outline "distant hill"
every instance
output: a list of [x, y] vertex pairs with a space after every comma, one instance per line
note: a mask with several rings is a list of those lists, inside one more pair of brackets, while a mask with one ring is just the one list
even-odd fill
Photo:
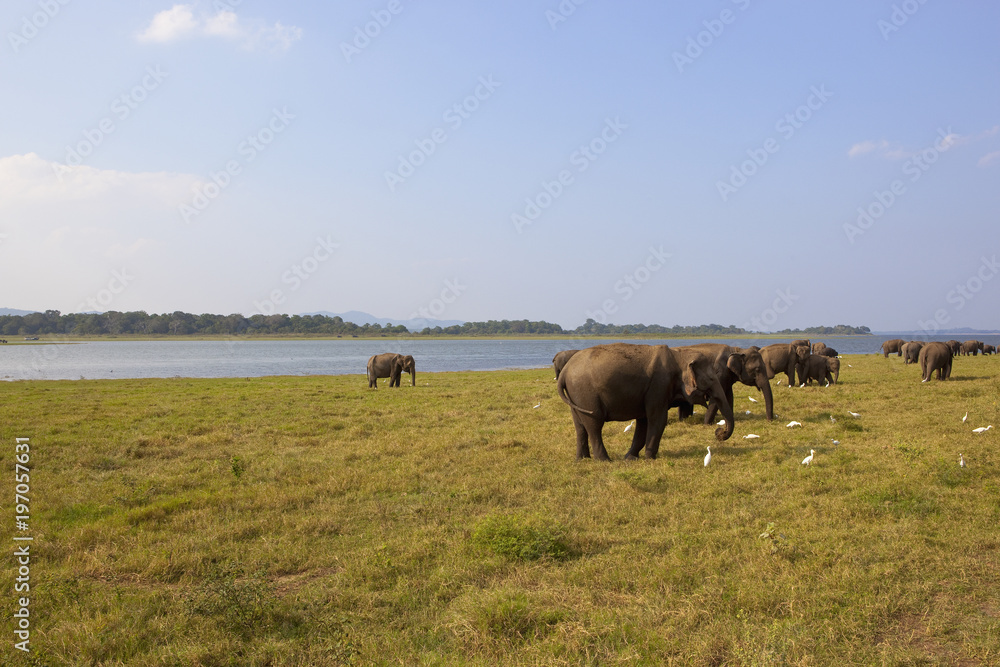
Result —
[[362, 311], [349, 311], [342, 313], [335, 313], [328, 311], [307, 312], [300, 315], [321, 315], [329, 317], [340, 317], [346, 322], [352, 322], [359, 325], [370, 324], [379, 324], [384, 325], [388, 323], [394, 326], [402, 325], [412, 332], [418, 332], [426, 328], [457, 326], [464, 324], [463, 320], [440, 320], [432, 318], [399, 319], [387, 318], [380, 318]]
[[962, 327], [930, 332], [922, 330], [900, 331], [886, 331], [872, 332], [877, 335], [884, 336], [925, 336], [930, 335], [937, 336], [960, 335], [973, 335], [977, 334], [986, 335], [1000, 335], [1000, 330], [980, 330], [967, 327]]
[[17, 316], [21, 316], [29, 314], [40, 311], [22, 310], [7, 308], [0, 308], [0, 316], [12, 315]]

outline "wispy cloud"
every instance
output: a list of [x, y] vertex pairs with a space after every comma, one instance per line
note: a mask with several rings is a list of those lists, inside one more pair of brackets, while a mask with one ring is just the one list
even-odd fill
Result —
[[259, 20], [243, 20], [233, 11], [224, 9], [212, 14], [195, 16], [195, 4], [177, 4], [169, 9], [157, 13], [146, 28], [136, 35], [138, 41], [148, 43], [169, 43], [197, 37], [214, 37], [236, 42], [248, 50], [266, 49], [273, 51], [285, 51], [302, 36], [302, 29], [294, 26], [285, 26], [279, 22], [269, 25]]
[[1000, 151], [994, 151], [983, 156], [977, 161], [977, 166], [985, 168], [996, 162], [1000, 161]]
[[[921, 149], [909, 149], [897, 144], [893, 144], [884, 138], [879, 140], [868, 140], [856, 143], [848, 149], [848, 157], [853, 158], [865, 155], [872, 154], [887, 160], [899, 160], [911, 158], [921, 153]], [[1000, 124], [977, 134], [962, 135], [955, 133], [948, 129], [948, 134], [939, 134], [938, 143], [942, 149], [950, 149], [955, 147], [974, 143], [994, 137], [1000, 132]], [[1000, 153], [991, 153], [980, 159], [979, 166], [985, 166], [997, 158]]]

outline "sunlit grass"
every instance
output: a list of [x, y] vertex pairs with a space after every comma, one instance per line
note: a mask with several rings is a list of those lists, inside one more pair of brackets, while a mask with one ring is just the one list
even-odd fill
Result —
[[[754, 389], [736, 385], [737, 428], [732, 440], [718, 444], [698, 413], [684, 424], [672, 418], [656, 461], [623, 462], [631, 436], [612, 422], [604, 432], [613, 463], [577, 462], [569, 410], [555, 395], [551, 370], [421, 374], [416, 388], [368, 390], [363, 376], [0, 383], [6, 497], [13, 497], [13, 438], [32, 438], [32, 659], [38, 664], [527, 664], [991, 664], [1000, 660], [1000, 480], [996, 448], [1000, 359], [956, 358], [952, 381], [920, 384], [918, 367], [871, 355], [844, 357], [839, 386], [775, 389], [776, 420], [768, 424]], [[12, 601], [0, 607], [0, 624], [12, 629]], [[13, 569], [4, 567], [0, 590], [13, 591]], [[817, 450], [812, 467], [799, 465], [811, 448]], [[995, 429], [977, 436], [970, 429], [993, 423]], [[713, 463], [701, 466], [710, 443]]]

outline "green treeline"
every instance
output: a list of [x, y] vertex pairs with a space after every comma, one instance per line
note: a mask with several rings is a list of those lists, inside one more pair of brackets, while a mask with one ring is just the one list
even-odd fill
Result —
[[[0, 336], [70, 335], [88, 336], [105, 335], [153, 335], [157, 336], [216, 335], [246, 336], [269, 335], [377, 336], [384, 335], [455, 335], [478, 336], [532, 335], [612, 336], [651, 335], [682, 337], [748, 336], [754, 333], [738, 327], [713, 324], [696, 326], [626, 325], [603, 324], [590, 319], [576, 329], [566, 330], [559, 325], [543, 321], [515, 320], [491, 320], [484, 322], [467, 322], [461, 325], [429, 328], [411, 332], [404, 325], [357, 324], [345, 321], [340, 316], [278, 314], [245, 316], [240, 314], [223, 315], [205, 314], [197, 315], [178, 311], [167, 314], [148, 314], [144, 311], [77, 314], [63, 314], [52, 309], [41, 313], [0, 316]], [[869, 334], [869, 328], [838, 325], [834, 327], [814, 327], [800, 331], [784, 330], [779, 334]]]

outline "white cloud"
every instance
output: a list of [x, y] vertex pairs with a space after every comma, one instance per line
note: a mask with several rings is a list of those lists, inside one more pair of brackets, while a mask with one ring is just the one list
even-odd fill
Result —
[[171, 9], [162, 11], [156, 14], [147, 28], [136, 37], [142, 42], [152, 42], [165, 43], [192, 36], [198, 29], [198, 22], [194, 19], [192, 5], [174, 5]]
[[213, 15], [194, 16], [194, 4], [178, 4], [155, 15], [148, 27], [137, 35], [137, 39], [141, 42], [167, 43], [194, 36], [215, 37], [240, 43], [242, 47], [252, 51], [261, 48], [273, 51], [283, 51], [289, 49], [293, 43], [302, 38], [302, 29], [294, 26], [286, 26], [277, 21], [272, 27], [259, 20], [244, 20], [239, 18], [235, 12], [227, 9], [221, 10]]
[[[868, 140], [852, 145], [848, 151], [848, 157], [853, 158], [872, 153], [889, 160], [898, 160], [912, 158], [922, 151], [907, 149], [899, 145], [892, 145], [888, 140], [882, 139], [880, 140]], [[936, 146], [942, 150], [948, 150], [955, 147], [979, 142], [993, 137], [1000, 133], [1000, 124], [977, 134], [961, 135], [952, 131], [949, 126], [947, 134], [940, 130], [935, 142]], [[998, 153], [991, 153], [980, 159], [979, 166], [985, 166], [997, 158]]]
[[995, 151], [985, 155], [978, 160], [977, 166], [985, 168], [995, 162], [1000, 161], [1000, 151]]
[[876, 150], [888, 148], [888, 141], [884, 140], [874, 141], [869, 140], [855, 144], [849, 149], [848, 153], [849, 157], [854, 157], [872, 152]]

